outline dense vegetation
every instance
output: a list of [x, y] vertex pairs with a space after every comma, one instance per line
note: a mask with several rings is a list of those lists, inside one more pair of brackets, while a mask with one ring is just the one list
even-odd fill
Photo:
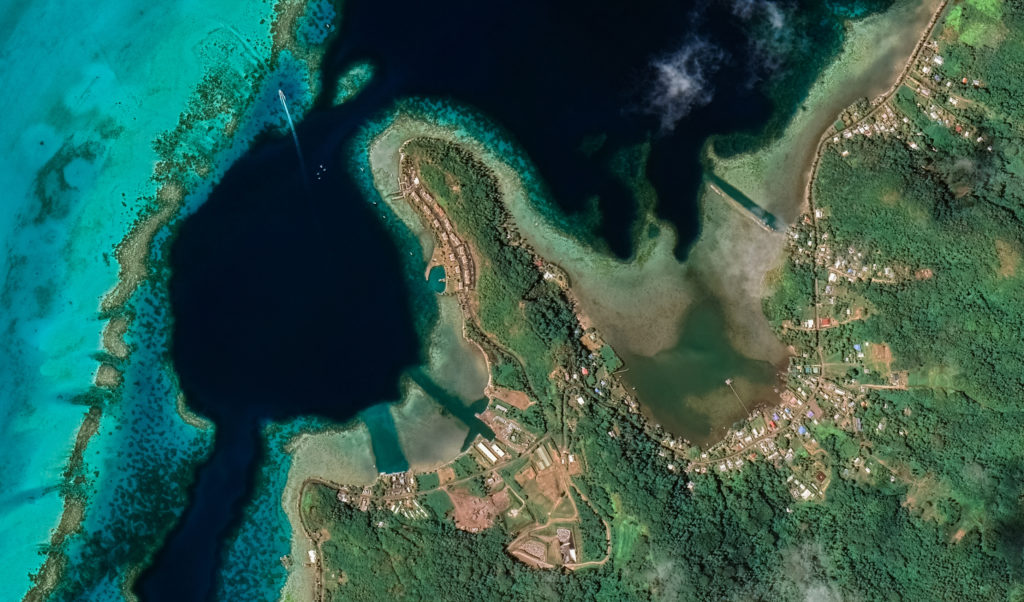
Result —
[[[411, 522], [390, 513], [359, 513], [336, 502], [328, 491], [311, 488], [305, 500], [313, 528], [326, 527], [332, 535], [324, 548], [328, 566], [345, 571], [344, 585], [328, 578], [331, 599], [492, 599], [498, 591], [504, 599], [913, 600], [1024, 600], [1024, 463], [1022, 395], [1024, 388], [1024, 265], [1024, 190], [1017, 179], [1024, 171], [1024, 73], [1024, 20], [1021, 7], [992, 0], [967, 0], [942, 36], [947, 76], [984, 77], [985, 85], [962, 92], [972, 103], [960, 115], [991, 142], [992, 150], [911, 114], [933, 151], [912, 152], [902, 140], [877, 138], [852, 144], [849, 158], [831, 152], [823, 158], [814, 191], [817, 204], [830, 210], [827, 226], [833, 246], [854, 245], [871, 253], [872, 261], [933, 271], [929, 278], [853, 285], [856, 296], [872, 308], [869, 318], [822, 334], [829, 350], [860, 340], [889, 343], [898, 369], [911, 371], [910, 390], [872, 391], [856, 414], [866, 425], [862, 438], [823, 422], [813, 433], [830, 459], [828, 496], [823, 503], [797, 503], [785, 488], [785, 472], [764, 463], [747, 464], [740, 473], [698, 475], [688, 489], [686, 478], [670, 472], [657, 444], [629, 417], [601, 404], [587, 404], [571, 438], [587, 470], [574, 480], [613, 532], [613, 559], [603, 566], [562, 573], [531, 571], [503, 552], [509, 537], [497, 528], [470, 536], [443, 519]], [[529, 381], [539, 388], [558, 353], [572, 353], [569, 317], [560, 307], [556, 291], [538, 287], [538, 275], [514, 247], [504, 246], [503, 218], [492, 205], [478, 203], [471, 232], [494, 271], [482, 283], [481, 323], [528, 364]], [[777, 294], [765, 304], [770, 319], [789, 319], [812, 304], [812, 276], [808, 267], [789, 264], [776, 275]], [[464, 194], [446, 197], [448, 204], [469, 200], [469, 158], [427, 145], [429, 159], [457, 177]], [[848, 467], [861, 458], [886, 468], [869, 477], [852, 477]], [[787, 331], [787, 341], [806, 351], [815, 345], [811, 334]], [[602, 542], [600, 521], [584, 520], [584, 542]], [[912, 98], [902, 92], [897, 105], [904, 111], [918, 110]], [[472, 183], [492, 196], [491, 183]], [[509, 283], [494, 276], [509, 269]], [[978, 34], [979, 21], [991, 35]]]
[[[962, 41], [941, 48], [946, 60], [936, 76], [953, 80], [983, 78], [981, 87], [966, 86], [956, 91], [969, 103], [956, 113], [959, 123], [973, 134], [969, 138], [929, 119], [908, 88], [900, 91], [898, 105], [921, 129], [932, 152], [911, 151], [903, 142], [892, 138], [862, 142], [846, 159], [832, 152], [824, 156], [815, 189], [816, 200], [833, 214], [827, 225], [837, 245], [856, 244], [875, 252], [881, 261], [932, 271], [933, 277], [894, 285], [865, 286], [860, 293], [880, 311], [875, 317], [854, 328], [853, 338], [890, 341], [901, 367], [916, 371], [940, 368], [955, 376], [950, 385], [988, 408], [1018, 412], [1024, 383], [1024, 347], [1019, 336], [1024, 329], [1024, 282], [1019, 266], [1024, 249], [1024, 190], [1018, 178], [1024, 173], [1024, 104], [1021, 100], [1022, 75], [1018, 69], [1024, 58], [1024, 18], [1018, 5], [1012, 11], [995, 0], [975, 0], [957, 8], [953, 25], [948, 24], [943, 40], [979, 25], [989, 27], [986, 40], [1002, 37], [1001, 43], [973, 46]], [[1002, 19], [1000, 23], [991, 22], [993, 11]]]
[[[502, 346], [490, 344], [486, 348], [498, 360], [493, 369], [497, 384], [542, 395], [548, 388], [548, 375], [553, 367], [578, 354], [580, 346], [576, 336], [573, 313], [560, 288], [549, 280], [544, 280], [532, 254], [525, 246], [508, 243], [519, 238], [500, 199], [496, 177], [465, 148], [437, 139], [418, 139], [406, 146], [406, 152], [416, 160], [423, 181], [449, 214], [460, 234], [471, 242], [481, 261], [478, 272], [479, 326]], [[515, 366], [521, 362], [525, 373]]]
[[[629, 549], [604, 566], [559, 574], [528, 570], [503, 552], [508, 539], [498, 528], [472, 535], [457, 531], [448, 520], [410, 521], [389, 513], [362, 514], [336, 502], [327, 490], [322, 490], [313, 527], [327, 526], [333, 547], [324, 549], [330, 566], [343, 569], [350, 578], [347, 585], [337, 587], [337, 599], [377, 599], [405, 595], [412, 599], [479, 600], [500, 591], [506, 599], [534, 600], [564, 598], [610, 600], [635, 599], [891, 599], [936, 599], [942, 592], [954, 599], [1005, 599], [1019, 572], [1021, 522], [1000, 522], [999, 529], [972, 532], [952, 546], [946, 526], [902, 506], [908, 490], [904, 484], [863, 485], [836, 478], [825, 504], [796, 504], [785, 489], [783, 475], [770, 466], [754, 464], [735, 476], [701, 476], [690, 493], [683, 479], [670, 473], [650, 438], [609, 409], [595, 404], [577, 434], [587, 458], [588, 472], [577, 482], [621, 538], [620, 525], [643, 525]], [[601, 542], [604, 529], [592, 520], [582, 537]], [[1004, 486], [1012, 490], [1022, 475], [1009, 471]], [[613, 440], [605, 434], [614, 421], [623, 433]]]
[[[870, 319], [822, 334], [825, 349], [849, 348], [858, 341], [888, 342], [894, 353], [894, 369], [910, 371], [910, 391], [872, 391], [867, 408], [858, 414], [871, 428], [869, 451], [838, 430], [824, 440], [841, 462], [865, 454], [895, 470], [912, 489], [901, 494], [917, 539], [905, 543], [899, 563], [921, 574], [922, 558], [960, 555], [965, 545], [979, 545], [970, 558], [986, 557], [1001, 579], [962, 593], [963, 598], [1002, 599], [1012, 591], [1021, 596], [1019, 575], [1024, 574], [1024, 474], [1019, 433], [1024, 429], [1024, 343], [1024, 279], [1020, 264], [1024, 248], [1024, 190], [1018, 177], [1024, 172], [1024, 105], [1020, 93], [1024, 79], [1018, 67], [1024, 59], [1024, 16], [1021, 5], [991, 0], [970, 0], [953, 8], [940, 35], [943, 65], [931, 64], [936, 81], [980, 80], [978, 85], [957, 85], [954, 92], [961, 97], [948, 126], [928, 115], [946, 99], [923, 100], [909, 88], [899, 90], [894, 104], [918, 133], [916, 151], [894, 137], [852, 140], [844, 145], [851, 154], [825, 153], [814, 188], [816, 204], [830, 213], [824, 224], [832, 247], [842, 253], [848, 245], [870, 254], [870, 262], [907, 268], [908, 276], [896, 282], [856, 283], [850, 292], [872, 308]], [[792, 316], [810, 303], [809, 266], [786, 266], [775, 296], [766, 303], [766, 312], [777, 321]], [[892, 491], [889, 483], [875, 484], [872, 500]], [[842, 499], [833, 484], [828, 505]], [[807, 341], [788, 335], [792, 342], [807, 350]]]

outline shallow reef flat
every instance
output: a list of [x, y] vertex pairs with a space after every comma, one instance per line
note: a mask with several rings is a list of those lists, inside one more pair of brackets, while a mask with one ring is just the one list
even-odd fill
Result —
[[373, 77], [376, 70], [373, 63], [369, 61], [360, 61], [349, 66], [336, 82], [336, 87], [334, 99], [334, 104], [339, 105], [353, 98], [363, 90]]
[[[452, 297], [435, 295], [418, 277], [412, 284], [428, 294], [419, 296], [422, 305], [436, 305], [436, 311], [428, 311], [434, 308], [418, 307], [419, 314], [427, 313], [434, 318], [424, 335], [428, 373], [438, 382], [468, 403], [480, 398], [488, 381], [487, 367], [482, 352], [463, 336], [463, 319], [456, 300]], [[435, 244], [432, 236], [405, 200], [391, 201], [399, 191], [397, 170], [399, 147], [414, 132], [387, 127], [383, 132], [367, 141], [358, 161], [366, 160], [370, 168], [368, 174], [364, 165], [353, 170], [366, 181], [364, 194], [369, 203], [386, 204], [390, 211], [399, 218], [419, 245], [422, 259], [428, 263], [432, 260]]]
[[415, 137], [428, 136], [458, 142], [472, 149], [498, 177], [503, 198], [526, 239], [537, 252], [565, 269], [589, 316], [651, 352], [671, 346], [677, 326], [671, 323], [665, 336], [663, 324], [650, 320], [652, 315], [669, 314], [678, 317], [687, 294], [683, 281], [685, 271], [671, 255], [676, 240], [668, 227], [659, 235], [642, 243], [634, 262], [624, 262], [599, 253], [569, 234], [559, 214], [545, 198], [530, 163], [498, 129], [467, 110], [452, 106], [437, 106], [424, 102], [410, 102], [396, 107], [394, 115], [378, 127], [379, 133], [372, 146], [371, 161], [375, 184], [383, 197], [397, 192], [398, 149], [402, 142]]
[[[3, 495], [0, 499], [0, 527], [11, 536], [1, 553], [0, 599], [19, 599], [31, 586], [27, 576], [42, 563], [39, 551], [60, 519], [63, 505], [58, 487], [86, 408], [71, 399], [89, 388], [96, 365], [92, 355], [103, 352], [98, 335], [103, 326], [97, 315], [97, 303], [118, 275], [111, 253], [142, 209], [135, 200], [152, 195], [153, 139], [176, 122], [180, 111], [211, 61], [203, 45], [225, 27], [220, 15], [226, 8], [236, 15], [234, 34], [255, 37], [266, 8], [240, 3], [189, 2], [149, 7], [142, 15], [132, 4], [105, 5], [102, 18], [82, 18], [95, 13], [94, 5], [80, 2], [36, 2], [21, 4], [4, 18], [10, 29], [4, 41], [5, 85], [12, 91], [0, 98], [5, 117], [0, 135], [8, 157], [0, 168], [5, 210], [0, 217], [0, 237], [6, 244], [0, 256], [5, 311], [2, 328], [10, 334], [0, 356], [0, 394], [3, 398]], [[126, 348], [110, 345], [111, 355], [126, 356]], [[187, 26], [190, 21], [205, 24], [200, 28]]]
[[410, 469], [416, 472], [428, 472], [449, 462], [461, 452], [464, 440], [469, 432], [469, 427], [455, 419], [422, 389], [410, 383], [403, 403], [392, 408], [397, 433], [404, 455], [409, 459]]
[[489, 373], [485, 358], [479, 347], [467, 340], [464, 335], [464, 320], [456, 299], [450, 296], [439, 296], [437, 321], [428, 341], [427, 356], [427, 371], [433, 380], [449, 391], [463, 403], [469, 404], [481, 398], [489, 381]]
[[[909, 3], [899, 4], [889, 11], [851, 22], [842, 51], [812, 86], [807, 98], [779, 139], [760, 150], [727, 158], [715, 156], [712, 143], [708, 145], [709, 166], [715, 174], [739, 188], [762, 206], [790, 223], [804, 208], [808, 171], [818, 140], [840, 110], [859, 98], [876, 96], [893, 83], [901, 65], [913, 50], [917, 37], [939, 4], [935, 1], [919, 4]], [[705, 186], [701, 193], [702, 232], [692, 249], [688, 261], [693, 279], [723, 304], [727, 325], [726, 331], [734, 346], [748, 356], [772, 362], [780, 361], [786, 354], [762, 314], [761, 300], [766, 290], [768, 276], [782, 261], [786, 238], [782, 233], [763, 228], [745, 212], [736, 209], [713, 187]]]
[[[0, 552], [0, 599], [107, 598], [131, 595], [142, 566], [149, 566], [188, 503], [199, 466], [210, 457], [217, 429], [205, 417], [192, 414], [168, 355], [173, 327], [169, 299], [169, 248], [180, 224], [206, 202], [223, 174], [265, 134], [285, 132], [283, 109], [299, 124], [321, 93], [321, 61], [338, 16], [327, 0], [219, 0], [139, 7], [44, 1], [15, 6], [0, 23], [7, 89], [0, 139], [8, 153], [0, 175], [8, 210], [0, 214], [1, 327], [8, 336], [0, 355], [0, 449], [8, 461], [0, 468], [0, 526], [13, 543]], [[267, 425], [254, 419], [255, 483], [212, 562], [210, 591], [221, 599], [267, 599], [309, 590], [303, 565], [309, 542], [295, 515], [301, 483], [311, 476], [357, 485], [406, 462], [415, 470], [427, 470], [456, 456], [475, 427], [472, 413], [491, 380], [480, 350], [463, 337], [464, 322], [455, 300], [430, 290], [425, 274], [436, 261], [433, 238], [398, 194], [399, 147], [411, 138], [430, 136], [466, 146], [496, 175], [504, 201], [526, 242], [541, 256], [564, 269], [583, 314], [637, 370], [625, 378], [641, 390], [701, 354], [716, 355], [729, 370], [698, 386], [688, 383], [647, 410], [695, 441], [741, 415], [720, 382], [728, 375], [744, 398], [770, 390], [771, 367], [787, 355], [760, 311], [766, 277], [781, 259], [784, 234], [766, 230], [707, 187], [700, 192], [700, 233], [683, 262], [674, 254], [681, 235], [653, 212], [683, 198], [657, 199], [646, 174], [651, 141], [623, 150], [624, 187], [644, 191], [630, 259], [623, 260], [577, 234], [582, 231], [554, 201], [517, 139], [481, 114], [447, 101], [411, 97], [374, 116], [349, 149], [349, 170], [368, 203], [378, 204], [405, 268], [422, 364], [403, 375], [400, 399], [385, 399], [342, 427], [314, 417]], [[807, 164], [819, 135], [840, 108], [889, 84], [893, 68], [939, 0], [930, 0], [852, 23], [843, 53], [822, 75], [780, 139], [759, 152], [724, 159], [707, 155], [715, 173], [789, 221], [802, 209]], [[318, 106], [337, 115], [366, 99], [379, 67], [360, 57], [349, 57]], [[712, 346], [695, 350], [685, 336], [708, 303], [718, 305]]]
[[[0, 168], [5, 207], [0, 223], [3, 318], [7, 343], [0, 353], [4, 467], [0, 469], [0, 526], [12, 536], [2, 552], [0, 599], [38, 598], [54, 590], [64, 569], [82, 561], [103, 569], [79, 572], [64, 595], [118, 596], [135, 567], [149, 552], [140, 545], [118, 550], [114, 542], [129, 524], [147, 524], [153, 532], [132, 532], [132, 541], [157, 540], [170, 524], [147, 520], [155, 513], [179, 512], [194, 463], [205, 454], [213, 432], [186, 424], [174, 409], [179, 387], [162, 356], [167, 347], [166, 293], [161, 275], [165, 228], [197, 195], [261, 131], [278, 120], [254, 101], [261, 83], [291, 90], [301, 113], [316, 79], [301, 80], [317, 53], [294, 42], [306, 3], [184, 2], [162, 5], [59, 3], [21, 3], [4, 17], [5, 86], [15, 91], [0, 98], [5, 118], [0, 134], [8, 159]], [[281, 83], [271, 81], [285, 61], [290, 63]], [[161, 458], [162, 474], [156, 472], [155, 458]]]
[[293, 575], [302, 571], [289, 570], [301, 566], [309, 545], [302, 541], [305, 537], [296, 515], [298, 488], [308, 478], [369, 484], [376, 478], [377, 472], [368, 429], [358, 421], [342, 428], [317, 418], [300, 418], [281, 424], [269, 425], [262, 430], [263, 452], [252, 497], [246, 502], [239, 522], [226, 538], [220, 578], [216, 584], [215, 599], [253, 599], [268, 600], [278, 598]]

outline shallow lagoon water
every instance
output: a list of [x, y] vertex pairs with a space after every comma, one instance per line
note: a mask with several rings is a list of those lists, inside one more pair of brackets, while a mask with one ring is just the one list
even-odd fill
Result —
[[431, 289], [432, 290], [437, 293], [443, 293], [446, 287], [446, 283], [445, 278], [446, 278], [445, 271], [443, 266], [434, 266], [430, 271], [427, 278]]
[[[751, 359], [738, 352], [723, 333], [727, 327], [722, 310], [713, 299], [705, 298], [695, 303], [687, 313], [679, 340], [674, 347], [654, 356], [623, 355], [628, 371], [623, 374], [625, 382], [636, 388], [636, 393], [653, 418], [669, 431], [700, 445], [712, 439], [720, 429], [744, 417], [757, 406], [777, 397], [771, 390], [779, 384], [775, 366], [768, 362]], [[725, 383], [732, 380], [732, 389]]]

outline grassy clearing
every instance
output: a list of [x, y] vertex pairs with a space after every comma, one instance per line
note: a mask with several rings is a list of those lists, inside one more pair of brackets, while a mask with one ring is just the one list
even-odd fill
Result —
[[446, 492], [442, 490], [438, 490], [426, 495], [422, 499], [423, 505], [432, 511], [437, 518], [447, 518], [454, 509], [454, 505]]
[[615, 563], [623, 563], [627, 562], [632, 558], [636, 544], [644, 533], [645, 529], [633, 516], [627, 515], [617, 517], [612, 526], [612, 552]]
[[914, 370], [909, 373], [909, 386], [914, 387], [922, 387], [940, 389], [955, 389], [960, 371], [956, 366], [942, 366], [934, 365], [932, 366], [927, 366], [919, 370]]

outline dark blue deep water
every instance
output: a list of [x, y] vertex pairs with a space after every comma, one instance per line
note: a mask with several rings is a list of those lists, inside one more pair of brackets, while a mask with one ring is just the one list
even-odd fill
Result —
[[819, 2], [785, 13], [787, 21], [777, 28], [761, 2], [482, 2], [475, 0], [444, 2], [345, 0], [339, 33], [326, 59], [324, 100], [333, 97], [333, 81], [351, 62], [370, 59], [378, 71], [364, 92], [337, 109], [325, 100], [296, 127], [309, 165], [330, 165], [324, 177], [304, 185], [290, 138], [264, 140], [236, 163], [203, 206], [182, 225], [172, 251], [173, 359], [190, 404], [218, 425], [214, 453], [200, 472], [189, 509], [138, 585], [147, 600], [197, 600], [211, 595], [223, 544], [251, 490], [256, 466], [261, 459], [260, 428], [269, 422], [312, 414], [343, 422], [379, 402], [399, 399], [398, 378], [423, 362], [408, 280], [394, 239], [341, 166], [342, 152], [359, 127], [406, 96], [434, 97], [473, 107], [506, 131], [534, 163], [554, 202], [576, 221], [589, 243], [625, 258], [631, 254], [636, 203], [631, 191], [608, 168], [617, 151], [651, 141], [647, 175], [659, 193], [658, 215], [676, 224], [682, 255], [698, 233], [695, 193], [700, 180], [699, 152], [710, 135], [745, 132], [724, 142], [721, 150], [738, 150], [771, 134], [797, 106], [817, 72], [838, 48], [841, 21]]

